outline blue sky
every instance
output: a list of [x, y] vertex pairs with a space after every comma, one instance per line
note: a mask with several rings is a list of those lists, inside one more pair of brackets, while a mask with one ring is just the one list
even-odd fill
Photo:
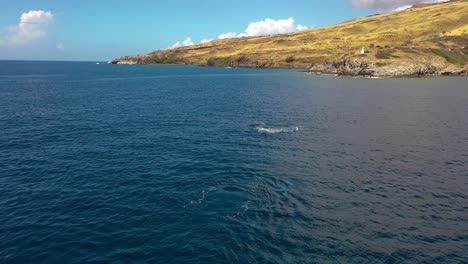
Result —
[[[371, 5], [380, 0], [329, 0], [325, 1], [301, 0], [280, 1], [274, 0], [241, 0], [233, 1], [211, 0], [181, 0], [177, 1], [133, 0], [115, 0], [111, 1], [85, 0], [0, 0], [0, 59], [79, 60], [109, 60], [123, 55], [142, 54], [155, 50], [170, 47], [178, 41], [182, 41], [190, 37], [194, 43], [198, 43], [203, 39], [216, 39], [219, 35], [229, 32], [243, 33], [250, 23], [264, 20], [268, 18], [274, 20], [293, 18], [294, 23], [309, 27], [320, 27], [375, 13], [379, 9]], [[32, 10], [39, 10], [43, 13], [33, 13]], [[362, 2], [360, 7], [358, 2]]]

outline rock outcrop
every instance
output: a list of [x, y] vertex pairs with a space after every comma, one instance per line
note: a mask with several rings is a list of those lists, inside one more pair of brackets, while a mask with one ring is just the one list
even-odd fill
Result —
[[109, 61], [108, 64], [112, 64], [127, 65], [133, 65], [138, 64], [140, 63], [136, 60], [131, 59], [127, 58], [120, 58], [122, 59], [117, 59]]
[[330, 74], [354, 76], [397, 77], [407, 77], [430, 76], [452, 75], [467, 76], [468, 74], [468, 67], [458, 67], [441, 63], [433, 62], [417, 62], [411, 63], [409, 62], [392, 65], [384, 65], [354, 58], [346, 58], [327, 63], [319, 64], [312, 66], [309, 71], [318, 74]]

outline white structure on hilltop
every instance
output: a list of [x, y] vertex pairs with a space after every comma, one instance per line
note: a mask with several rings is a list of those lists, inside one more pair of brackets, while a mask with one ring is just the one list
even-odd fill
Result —
[[363, 47], [362, 46], [361, 53], [359, 54], [364, 55], [365, 53], [365, 48]]

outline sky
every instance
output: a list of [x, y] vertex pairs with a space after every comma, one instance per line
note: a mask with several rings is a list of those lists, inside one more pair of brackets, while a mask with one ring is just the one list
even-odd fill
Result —
[[196, 44], [214, 39], [250, 36], [268, 35], [293, 32], [310, 28], [328, 26], [355, 18], [405, 8], [420, 2], [440, 2], [441, 0], [286, 0], [188, 0], [168, 1], [146, 0], [115, 0], [111, 1], [89, 0], [0, 0], [0, 60], [59, 60], [106, 61], [126, 55], [144, 54], [155, 50]]

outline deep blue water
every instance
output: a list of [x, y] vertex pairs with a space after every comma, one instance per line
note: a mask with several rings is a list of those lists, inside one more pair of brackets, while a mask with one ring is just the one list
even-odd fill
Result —
[[312, 75], [290, 70], [268, 70], [154, 66], [124, 66], [89, 63], [47, 62], [0, 62], [0, 263], [122, 263], [137, 262], [160, 263], [468, 263], [468, 78], [371, 80]]

